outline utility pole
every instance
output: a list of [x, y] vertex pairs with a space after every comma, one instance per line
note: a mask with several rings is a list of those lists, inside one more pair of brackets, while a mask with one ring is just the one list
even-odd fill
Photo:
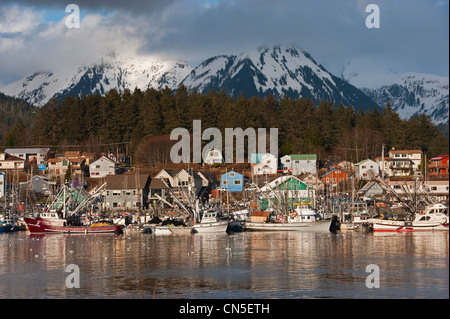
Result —
[[384, 171], [385, 167], [384, 156], [385, 144], [382, 144], [382, 178], [384, 181]]

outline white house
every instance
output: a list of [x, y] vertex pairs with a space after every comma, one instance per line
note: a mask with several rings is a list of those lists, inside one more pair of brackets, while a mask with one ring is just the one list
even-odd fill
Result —
[[421, 150], [397, 150], [393, 148], [389, 151], [388, 156], [384, 156], [384, 163], [381, 157], [377, 157], [377, 161], [379, 164], [380, 170], [384, 170], [384, 176], [408, 176], [418, 174], [419, 170], [422, 159], [423, 154]]
[[49, 151], [49, 148], [12, 148], [4, 150], [6, 151], [4, 152], [11, 155], [25, 160], [26, 162], [30, 162], [35, 159], [37, 164], [37, 165], [42, 164], [46, 165], [46, 157]]
[[204, 163], [205, 164], [211, 165], [216, 164], [220, 164], [224, 162], [222, 151], [219, 149], [213, 148], [209, 150], [203, 155]]
[[20, 158], [16, 156], [13, 156], [8, 153], [4, 152], [0, 152], [0, 170], [23, 170], [25, 166], [25, 159]]
[[90, 177], [93, 178], [103, 178], [108, 175], [115, 175], [116, 163], [112, 160], [104, 156], [103, 156], [98, 159], [90, 164], [89, 167]]
[[266, 154], [251, 154], [251, 158], [252, 172], [255, 175], [276, 174], [278, 166], [277, 159], [274, 155], [269, 153], [264, 153]]
[[309, 173], [316, 174], [316, 168], [317, 154], [293, 154], [289, 155], [282, 156], [280, 160], [282, 164], [283, 169], [287, 169], [287, 170], [291, 171], [292, 175], [299, 175]]
[[208, 186], [208, 181], [205, 176], [200, 173], [189, 170], [182, 169], [178, 172], [171, 170], [162, 169], [157, 175], [155, 175], [154, 179], [161, 179], [166, 180], [169, 182], [167, 186], [171, 186], [174, 191], [177, 194], [183, 190], [188, 191], [192, 190], [198, 196], [203, 188]]
[[3, 198], [5, 196], [6, 192], [6, 174], [1, 172], [0, 173], [0, 198]]
[[374, 161], [369, 159], [365, 159], [356, 164], [355, 165], [355, 172], [356, 178], [360, 179], [361, 180], [367, 180], [376, 178], [379, 174], [379, 167], [378, 163]]

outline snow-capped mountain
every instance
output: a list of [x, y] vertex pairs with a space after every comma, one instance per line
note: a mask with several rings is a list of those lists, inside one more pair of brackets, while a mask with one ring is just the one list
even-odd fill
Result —
[[201, 93], [206, 93], [212, 90], [219, 91], [223, 89], [230, 95], [235, 97], [242, 93], [245, 97], [273, 95], [279, 99], [284, 95], [294, 98], [302, 97], [311, 99], [317, 103], [323, 100], [331, 101], [336, 105], [341, 103], [365, 110], [375, 106], [384, 107], [388, 101], [403, 118], [409, 118], [415, 114], [425, 113], [430, 116], [435, 123], [449, 123], [449, 81], [448, 77], [411, 73], [396, 75], [391, 74], [382, 79], [383, 87], [361, 88], [358, 84], [358, 74], [347, 74], [345, 80], [332, 74], [319, 64], [306, 52], [296, 47], [275, 45], [271, 47], [264, 46], [238, 54], [222, 55], [209, 58], [195, 68], [183, 62], [152, 57], [135, 56], [131, 57], [118, 54], [101, 55], [91, 59], [91, 63], [70, 69], [37, 72], [23, 79], [8, 85], [0, 91], [7, 95], [22, 99], [34, 105], [41, 106], [48, 102], [52, 97], [77, 96], [99, 93], [103, 94], [115, 87], [120, 93], [126, 88], [132, 90], [136, 87], [144, 90], [150, 87], [157, 89], [167, 86], [172, 89], [176, 89], [180, 83]]
[[389, 101], [394, 109], [402, 118], [408, 119], [414, 115], [424, 113], [430, 116], [433, 122], [438, 123], [448, 123], [449, 119], [449, 78], [434, 75], [415, 73], [404, 73], [396, 76], [392, 77], [390, 82], [378, 88], [362, 88], [363, 91], [381, 106], [384, 107]]
[[164, 60], [156, 58], [128, 57], [112, 54], [97, 59], [98, 61], [88, 66], [84, 66], [71, 70], [57, 70], [50, 72], [37, 72], [23, 79], [8, 85], [1, 90], [4, 94], [20, 98], [34, 105], [41, 106], [48, 102], [51, 98], [63, 97], [68, 95], [73, 96], [79, 96], [93, 94], [103, 94], [113, 88], [121, 92], [126, 88], [132, 90], [136, 87], [142, 89], [153, 88], [158, 89], [167, 86], [172, 89], [176, 88], [192, 69], [186, 62]]
[[245, 97], [258, 96], [264, 96], [271, 94], [277, 98], [287, 95], [292, 98], [310, 98], [316, 103], [323, 100], [331, 101], [337, 105], [341, 103], [365, 109], [377, 106], [375, 102], [354, 86], [328, 72], [323, 66], [318, 64], [308, 53], [295, 47], [278, 45], [271, 47], [264, 46], [236, 55], [220, 55], [207, 59], [191, 72], [183, 82], [186, 87], [194, 88], [203, 94], [213, 90], [219, 91], [223, 89], [232, 96], [237, 96], [242, 93]]

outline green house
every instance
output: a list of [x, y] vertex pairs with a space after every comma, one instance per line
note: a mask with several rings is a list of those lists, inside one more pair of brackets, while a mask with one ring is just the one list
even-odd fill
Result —
[[274, 204], [281, 208], [284, 202], [292, 209], [294, 208], [294, 204], [301, 203], [311, 203], [313, 206], [315, 202], [315, 191], [295, 176], [281, 176], [261, 188], [260, 199], [260, 203], [261, 209], [265, 210], [273, 206]]

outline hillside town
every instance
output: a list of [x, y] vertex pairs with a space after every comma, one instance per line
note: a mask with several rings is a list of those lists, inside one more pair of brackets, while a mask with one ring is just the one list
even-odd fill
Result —
[[364, 159], [356, 163], [345, 161], [334, 163], [327, 161], [320, 168], [316, 154], [291, 154], [278, 158], [272, 154], [251, 154], [249, 164], [225, 164], [222, 152], [213, 148], [205, 154], [202, 165], [184, 164], [177, 167], [163, 167], [151, 170], [133, 165], [131, 157], [126, 154], [112, 153], [95, 154], [78, 151], [53, 152], [48, 148], [10, 148], [0, 152], [0, 206], [3, 213], [13, 208], [18, 213], [32, 212], [39, 205], [46, 206], [64, 186], [83, 189], [89, 192], [101, 188], [101, 194], [95, 208], [108, 216], [129, 217], [127, 223], [138, 222], [137, 215], [146, 222], [155, 216], [165, 216], [164, 212], [182, 212], [184, 206], [206, 205], [219, 205], [228, 212], [243, 208], [252, 208], [256, 210], [267, 210], [281, 204], [283, 197], [292, 197], [287, 202], [291, 209], [296, 202], [309, 203], [316, 209], [335, 212], [336, 205], [363, 202], [377, 208], [376, 202], [394, 205], [403, 200], [412, 202], [420, 196], [432, 201], [449, 204], [449, 154], [427, 159], [421, 150], [400, 150], [393, 147], [385, 155], [371, 159]]

